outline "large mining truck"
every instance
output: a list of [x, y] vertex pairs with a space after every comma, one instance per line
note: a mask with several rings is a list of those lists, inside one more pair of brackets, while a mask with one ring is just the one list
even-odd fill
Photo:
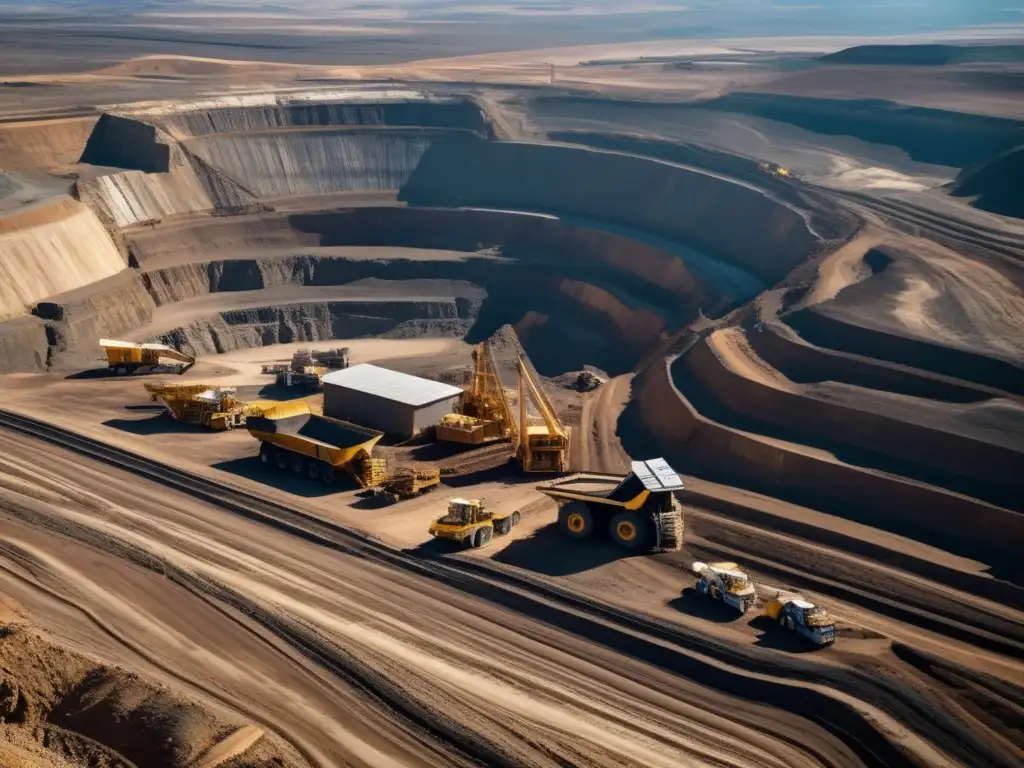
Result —
[[558, 526], [564, 535], [573, 539], [586, 539], [606, 530], [616, 544], [630, 551], [681, 550], [685, 526], [681, 508], [673, 493], [684, 488], [680, 478], [663, 458], [632, 462], [630, 473], [626, 476], [592, 473], [580, 473], [537, 486], [538, 490], [556, 501], [559, 505]]
[[705, 563], [696, 561], [692, 566], [692, 570], [697, 577], [696, 589], [698, 593], [719, 601], [742, 614], [754, 607], [757, 598], [755, 586], [746, 573], [742, 571], [736, 563], [726, 562]]
[[436, 538], [456, 541], [467, 547], [478, 548], [488, 545], [494, 536], [507, 535], [520, 521], [520, 512], [516, 511], [504, 516], [496, 516], [478, 499], [469, 500], [461, 498], [453, 498], [449, 502], [446, 514], [433, 522], [429, 529], [429, 533]]
[[264, 466], [287, 470], [332, 484], [342, 472], [349, 474], [361, 488], [371, 488], [379, 485], [388, 478], [385, 459], [373, 457], [373, 449], [384, 433], [311, 412], [305, 401], [291, 401], [257, 409], [247, 417], [246, 428], [260, 443], [259, 458]]
[[118, 375], [161, 373], [170, 373], [183, 374], [196, 363], [195, 358], [180, 352], [167, 345], [151, 343], [139, 343], [107, 339], [101, 339], [99, 343], [106, 355], [109, 370]]
[[183, 423], [206, 427], [216, 431], [226, 430], [242, 426], [246, 423], [247, 412], [246, 405], [237, 399], [235, 387], [216, 387], [203, 384], [167, 384], [163, 382], [143, 384], [154, 402], [163, 402], [171, 416], [176, 420]]
[[804, 637], [818, 647], [834, 644], [836, 636], [835, 621], [824, 609], [795, 595], [784, 595], [780, 593], [776, 597], [766, 600], [764, 604], [764, 615], [775, 620], [783, 627]]

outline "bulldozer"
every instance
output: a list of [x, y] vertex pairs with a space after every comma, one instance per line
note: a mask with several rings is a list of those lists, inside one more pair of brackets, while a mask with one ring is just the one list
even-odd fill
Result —
[[818, 647], [835, 644], [836, 628], [834, 619], [822, 608], [798, 596], [779, 593], [773, 598], [766, 600], [763, 607], [764, 615], [775, 620], [783, 627], [804, 637]]
[[[569, 469], [569, 430], [561, 424], [544, 392], [538, 387], [521, 355], [517, 360], [520, 416], [516, 447], [516, 455], [523, 472], [530, 473], [566, 473]], [[528, 419], [528, 395], [539, 412], [543, 425], [530, 425]]]
[[206, 427], [216, 431], [228, 430], [245, 425], [247, 414], [246, 405], [237, 399], [235, 387], [214, 387], [203, 384], [168, 384], [161, 382], [144, 384], [145, 389], [150, 393], [153, 402], [163, 402], [169, 414], [176, 420], [183, 423]]
[[743, 614], [747, 612], [755, 605], [757, 598], [755, 586], [746, 573], [742, 571], [736, 563], [728, 562], [719, 562], [711, 563], [695, 562], [692, 566], [692, 571], [697, 576], [696, 589], [698, 593], [719, 601]]
[[496, 516], [486, 508], [481, 499], [452, 498], [449, 502], [446, 514], [433, 522], [429, 529], [430, 535], [436, 538], [455, 541], [468, 548], [479, 548], [488, 545], [495, 535], [500, 536], [508, 534], [521, 520], [520, 511], [515, 511], [505, 516]]
[[537, 486], [538, 490], [556, 501], [559, 506], [558, 525], [563, 534], [572, 539], [585, 539], [605, 530], [616, 544], [629, 551], [681, 550], [684, 536], [684, 524], [681, 506], [673, 494], [684, 487], [680, 478], [663, 458], [631, 462], [631, 472], [625, 477], [596, 473], [580, 473]]
[[515, 439], [515, 421], [509, 406], [490, 344], [485, 341], [476, 346], [473, 353], [474, 367], [472, 379], [463, 394], [459, 413], [452, 413], [444, 416], [436, 428], [436, 436], [439, 441], [475, 445]]
[[[109, 370], [117, 375], [139, 375], [155, 373], [170, 373], [183, 374], [195, 364], [195, 358], [164, 344], [131, 342], [108, 339], [100, 339], [99, 344], [104, 350]], [[176, 361], [172, 363], [163, 362], [166, 360]]]

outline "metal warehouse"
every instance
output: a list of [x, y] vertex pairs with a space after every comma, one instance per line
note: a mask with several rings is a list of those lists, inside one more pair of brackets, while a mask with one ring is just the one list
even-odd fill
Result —
[[407, 438], [437, 424], [444, 415], [453, 412], [462, 389], [450, 385], [368, 364], [362, 364], [332, 372], [323, 377], [324, 415], [382, 431], [390, 435]]

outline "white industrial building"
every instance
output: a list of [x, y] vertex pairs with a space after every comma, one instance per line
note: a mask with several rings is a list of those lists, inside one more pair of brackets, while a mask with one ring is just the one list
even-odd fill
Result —
[[462, 393], [458, 387], [368, 364], [360, 364], [346, 369], [330, 372], [323, 377], [324, 415], [382, 431], [393, 436], [407, 438], [437, 424], [444, 415], [453, 412]]

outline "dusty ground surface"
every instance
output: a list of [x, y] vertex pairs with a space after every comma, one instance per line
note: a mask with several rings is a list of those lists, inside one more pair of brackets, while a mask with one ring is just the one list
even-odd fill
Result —
[[[1020, 473], [1024, 468], [1024, 228], [1011, 186], [1023, 115], [1019, 48], [863, 48], [821, 60], [819, 54], [879, 39], [778, 36], [777, 22], [747, 18], [724, 39], [651, 40], [676, 9], [584, 5], [452, 11], [424, 4], [396, 15], [356, 9], [304, 19], [286, 2], [274, 14], [194, 15], [189, 6], [78, 25], [77, 8], [53, 19], [5, 9], [0, 43], [0, 278], [0, 706], [0, 763], [36, 766], [641, 765], [1011, 766], [1024, 761], [1024, 585]], [[139, 378], [108, 377], [97, 357], [98, 336], [161, 340], [200, 354], [183, 381], [236, 386], [242, 399], [284, 397], [259, 370], [303, 347], [349, 346], [352, 359], [462, 384], [473, 344], [491, 337], [515, 407], [515, 356], [524, 351], [571, 435], [571, 468], [625, 474], [631, 459], [663, 455], [683, 473], [686, 538], [682, 552], [626, 556], [607, 541], [567, 542], [557, 533], [555, 505], [509, 462], [508, 444], [466, 451], [425, 441], [380, 447], [390, 463], [444, 467], [442, 490], [391, 506], [259, 466], [256, 442], [243, 430], [215, 434], [174, 422], [151, 403]], [[694, 592], [688, 566], [696, 559], [741, 562], [763, 597], [792, 589], [827, 607], [838, 620], [838, 645], [815, 653], [760, 616], [721, 613]], [[456, 494], [524, 515], [520, 526], [482, 551], [458, 552], [431, 541], [427, 528]], [[27, 67], [33, 33], [68, 41]], [[971, 39], [1016, 43], [1015, 28], [991, 26]], [[602, 383], [584, 394], [573, 387], [584, 366]], [[801, 15], [808, 35], [830, 13], [824, 6]], [[537, 31], [530, 51], [509, 44], [525, 26]]]

